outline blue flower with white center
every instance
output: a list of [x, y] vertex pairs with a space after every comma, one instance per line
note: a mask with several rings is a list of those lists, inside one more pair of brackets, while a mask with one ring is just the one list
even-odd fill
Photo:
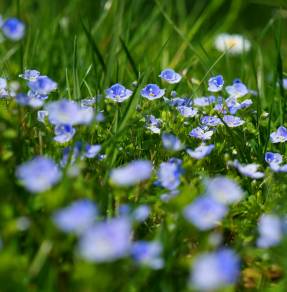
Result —
[[162, 250], [162, 246], [160, 242], [156, 241], [149, 242], [145, 241], [136, 241], [132, 246], [132, 251], [131, 249], [132, 256], [136, 262], [142, 265], [156, 270], [159, 269], [163, 268], [164, 264], [164, 261], [161, 256]]
[[173, 69], [169, 69], [169, 68], [164, 70], [160, 73], [159, 77], [166, 81], [167, 82], [171, 84], [179, 83], [181, 79], [182, 78], [180, 74], [176, 73]]
[[32, 91], [41, 95], [47, 95], [53, 91], [57, 89], [57, 83], [53, 81], [53, 80], [46, 76], [38, 76], [37, 79], [28, 82], [28, 86]]
[[226, 206], [220, 203], [211, 197], [209, 196], [202, 196], [197, 198], [194, 202], [187, 206], [184, 210], [184, 217], [190, 222], [194, 225], [200, 230], [208, 230], [218, 225], [223, 218], [227, 212]]
[[102, 146], [98, 144], [94, 145], [88, 145], [90, 144], [86, 145], [86, 147], [84, 155], [87, 158], [93, 158], [98, 155], [101, 150]]
[[210, 127], [217, 127], [218, 125], [222, 125], [222, 121], [218, 118], [214, 116], [203, 116], [200, 121], [202, 125]]
[[135, 209], [132, 214], [133, 221], [134, 220], [138, 222], [142, 222], [146, 220], [149, 216], [151, 211], [150, 207], [147, 205], [141, 205]]
[[223, 120], [229, 128], [230, 127], [237, 127], [242, 125], [246, 122], [244, 121], [239, 117], [237, 117], [230, 115], [225, 115], [223, 118]]
[[54, 131], [56, 136], [54, 137], [54, 141], [55, 141], [62, 144], [63, 143], [69, 142], [73, 137], [76, 132], [76, 130], [70, 125], [56, 125]]
[[116, 83], [106, 90], [106, 98], [114, 101], [120, 103], [128, 99], [133, 93], [132, 91], [126, 88], [122, 85], [118, 83]]
[[23, 38], [25, 33], [25, 26], [23, 22], [18, 19], [13, 17], [14, 18], [9, 18], [6, 20], [4, 22], [1, 27], [2, 30], [4, 35], [9, 39], [13, 41], [17, 41]]
[[211, 77], [208, 82], [208, 90], [211, 92], [217, 92], [222, 90], [224, 84], [224, 80], [222, 75], [218, 75], [214, 77]]
[[197, 109], [193, 109], [192, 107], [188, 106], [178, 106], [177, 109], [182, 116], [185, 117], [195, 117], [197, 115], [198, 111]]
[[37, 120], [40, 122], [45, 123], [45, 121], [48, 116], [48, 112], [44, 110], [39, 110], [37, 113]]
[[214, 132], [215, 131], [209, 130], [206, 131], [200, 127], [198, 127], [194, 129], [189, 133], [190, 136], [204, 141], [206, 140], [210, 140]]
[[259, 179], [264, 177], [264, 173], [259, 171], [258, 172], [258, 167], [259, 169], [260, 165], [254, 163], [248, 164], [240, 164], [236, 159], [233, 163], [233, 164], [231, 163], [242, 175], [253, 178], [254, 179]]
[[283, 159], [282, 155], [278, 153], [266, 152], [265, 156], [265, 160], [269, 165], [271, 169], [275, 172], [287, 172], [287, 164], [282, 165]]
[[234, 181], [226, 177], [222, 176], [219, 176], [214, 178], [206, 180], [205, 185], [206, 183], [206, 194], [214, 199], [218, 202], [225, 205], [233, 204], [238, 202], [244, 198], [244, 194], [243, 191], [239, 185]]
[[30, 81], [32, 82], [37, 80], [40, 75], [40, 72], [36, 70], [32, 69], [27, 69], [29, 70], [25, 70], [24, 73], [19, 75], [19, 77], [25, 80]]
[[154, 84], [148, 84], [146, 87], [141, 90], [141, 96], [150, 100], [158, 99], [162, 97], [165, 93], [165, 90], [160, 88], [158, 85]]
[[171, 159], [167, 162], [162, 162], [159, 169], [157, 174], [158, 176], [158, 181], [159, 185], [167, 189], [171, 190], [175, 190], [180, 184], [180, 178], [183, 171], [182, 172], [181, 164], [182, 164], [181, 160], [177, 159]]
[[42, 156], [38, 156], [33, 159], [18, 166], [16, 172], [16, 176], [20, 181], [23, 186], [29, 191], [35, 193], [39, 192], [43, 192], [49, 189], [59, 181], [61, 177], [61, 173], [57, 165], [54, 161], [48, 158]]
[[232, 97], [228, 97], [230, 98], [227, 98], [225, 102], [227, 107], [229, 111], [232, 115], [236, 114], [239, 109], [241, 109], [241, 104], [237, 101], [238, 100]]
[[31, 91], [29, 91], [28, 94], [21, 93], [17, 94], [15, 98], [17, 103], [21, 105], [33, 107], [31, 108], [37, 108], [42, 107], [46, 98], [46, 96], [38, 95]]
[[156, 134], [160, 134], [161, 129], [160, 129], [162, 124], [162, 120], [154, 117], [153, 115], [149, 115], [147, 116], [146, 117], [146, 128], [150, 130], [151, 132]]
[[223, 249], [215, 252], [205, 253], [198, 256], [195, 260], [193, 264], [189, 282], [191, 286], [195, 288], [199, 291], [214, 291], [225, 287], [236, 282], [239, 277], [240, 273], [240, 262], [238, 256], [230, 249]]
[[167, 133], [163, 133], [162, 138], [163, 145], [165, 149], [172, 151], [179, 151], [183, 149], [184, 147], [184, 146], [181, 142], [175, 135]]
[[241, 80], [234, 80], [233, 85], [229, 86], [225, 86], [227, 87], [225, 88], [230, 97], [237, 99], [244, 96], [249, 93], [249, 91], [245, 84], [240, 81]]
[[274, 143], [279, 143], [286, 142], [287, 140], [287, 129], [285, 127], [281, 126], [276, 130], [276, 131], [271, 133], [270, 136], [271, 142]]
[[200, 160], [198, 159], [202, 159], [210, 154], [214, 147], [214, 145], [212, 144], [208, 145], [201, 145], [193, 150], [189, 149], [186, 150], [186, 151], [191, 157]]
[[283, 228], [282, 223], [279, 217], [275, 215], [271, 214], [263, 214], [260, 218], [258, 224], [259, 237], [257, 240], [257, 246], [261, 248], [267, 248], [279, 244], [283, 236]]
[[152, 165], [150, 161], [144, 160], [135, 160], [137, 161], [133, 161], [126, 165], [112, 170], [110, 176], [111, 181], [116, 185], [121, 186], [131, 186], [137, 184], [150, 178], [152, 171]]
[[91, 227], [83, 233], [80, 239], [79, 246], [79, 252], [82, 257], [86, 260], [92, 262], [110, 262], [126, 256], [130, 253], [131, 245], [131, 226], [130, 221], [126, 218], [114, 218], [103, 222], [97, 223]]
[[96, 206], [93, 202], [87, 199], [82, 199], [72, 203], [68, 206], [55, 212], [53, 215], [53, 221], [57, 226], [61, 230], [67, 233], [72, 233], [81, 234], [90, 227], [95, 221], [98, 213]]

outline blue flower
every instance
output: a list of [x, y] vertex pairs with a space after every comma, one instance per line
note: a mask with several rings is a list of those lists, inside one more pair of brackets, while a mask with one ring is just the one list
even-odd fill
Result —
[[95, 220], [98, 213], [96, 206], [93, 202], [87, 199], [82, 199], [72, 203], [67, 207], [59, 210], [53, 214], [53, 220], [59, 229], [65, 232], [70, 233], [70, 232], [78, 234], [82, 233], [90, 227], [91, 227]]
[[243, 199], [244, 195], [243, 191], [242, 190], [238, 184], [234, 181], [226, 177], [222, 176], [219, 176], [214, 178], [206, 180], [206, 195], [210, 196], [218, 202], [222, 204], [226, 205], [238, 202]]
[[8, 38], [14, 41], [18, 41], [18, 40], [22, 39], [25, 33], [25, 26], [23, 22], [16, 18], [9, 18], [2, 24], [2, 28], [1, 26], [4, 35]]
[[282, 224], [280, 218], [275, 215], [269, 214], [263, 214], [260, 218], [258, 224], [259, 237], [257, 240], [257, 246], [263, 248], [267, 248], [278, 244], [281, 240], [283, 236]]
[[214, 291], [236, 282], [239, 276], [240, 272], [240, 262], [238, 256], [230, 249], [223, 249], [215, 252], [205, 253], [198, 256], [193, 264], [192, 269], [190, 280], [190, 284], [200, 291]]
[[184, 147], [184, 146], [181, 142], [175, 135], [167, 133], [163, 133], [162, 138], [163, 145], [165, 149], [172, 151], [179, 151], [183, 149]]
[[28, 70], [30, 69], [26, 70], [25, 69], [24, 73], [19, 75], [19, 77], [25, 80], [30, 81], [36, 81], [40, 75], [40, 72], [36, 70]]
[[287, 129], [285, 127], [281, 126], [276, 130], [278, 131], [273, 132], [270, 134], [270, 138], [272, 143], [279, 143], [286, 142], [287, 140]]
[[214, 145], [212, 144], [210, 145], [201, 145], [193, 150], [189, 149], [186, 150], [187, 153], [193, 158], [197, 159], [201, 159], [205, 157], [210, 154], [214, 147]]
[[219, 125], [222, 125], [222, 121], [218, 118], [214, 116], [203, 116], [200, 121], [202, 125], [203, 125], [211, 127], [215, 127]]
[[244, 96], [249, 93], [249, 91], [245, 84], [243, 83], [239, 80], [234, 80], [233, 85], [229, 86], [226, 87], [226, 90], [230, 97], [234, 98], [236, 99]]
[[237, 127], [242, 125], [246, 122], [244, 121], [239, 117], [234, 116], [230, 115], [225, 115], [223, 118], [223, 120], [229, 128], [230, 127]]
[[33, 108], [37, 108], [42, 107], [46, 98], [46, 96], [42, 96], [34, 93], [35, 92], [29, 91], [28, 94], [20, 93], [16, 95], [16, 101], [17, 103], [25, 106], [29, 106]]
[[76, 131], [71, 125], [63, 125], [58, 124], [60, 125], [56, 125], [54, 131], [56, 136], [54, 138], [55, 141], [59, 143], [65, 143], [70, 141], [73, 137]]
[[86, 150], [84, 154], [85, 157], [89, 158], [93, 158], [97, 155], [98, 155], [102, 147], [102, 146], [98, 144], [94, 145], [88, 145], [90, 144], [86, 145]]
[[150, 100], [152, 100], [160, 98], [165, 94], [165, 90], [164, 89], [160, 89], [158, 85], [154, 84], [148, 84], [146, 87], [141, 90], [141, 95], [146, 98]]
[[45, 123], [45, 120], [48, 116], [48, 112], [44, 110], [39, 110], [37, 113], [37, 120], [40, 122]]
[[142, 160], [135, 160], [137, 161], [133, 161], [126, 165], [112, 170], [110, 176], [112, 182], [117, 185], [122, 186], [129, 186], [134, 185], [147, 179], [150, 178], [152, 171], [152, 165], [150, 161]]
[[38, 76], [37, 79], [28, 82], [28, 86], [32, 91], [41, 95], [47, 95], [53, 91], [57, 89], [57, 83], [53, 81], [53, 80], [46, 76]]
[[160, 134], [160, 130], [162, 122], [162, 120], [154, 117], [153, 115], [150, 115], [146, 116], [146, 128], [150, 130], [151, 132], [156, 134]]
[[224, 80], [222, 75], [216, 75], [218, 76], [212, 77], [210, 78], [208, 82], [208, 90], [211, 92], [217, 92], [221, 90], [222, 90], [224, 84]]
[[132, 216], [134, 220], [138, 222], [142, 222], [146, 220], [148, 217], [150, 213], [150, 207], [147, 205], [140, 205], [140, 206], [136, 208], [133, 212]]
[[169, 104], [169, 105], [177, 107], [180, 106], [191, 106], [193, 102], [192, 99], [188, 98], [177, 98], [179, 97], [175, 98], [171, 99], [172, 100], [167, 99], [167, 101]]
[[127, 89], [122, 85], [118, 83], [116, 83], [106, 90], [106, 98], [107, 98], [120, 103], [128, 99], [133, 93], [131, 90]]
[[167, 162], [160, 163], [160, 167], [158, 171], [158, 181], [160, 185], [161, 186], [167, 189], [171, 190], [175, 190], [180, 184], [180, 177], [182, 173], [181, 162], [181, 160], [176, 159], [171, 159]]
[[253, 104], [252, 100], [248, 99], [247, 99], [242, 102], [240, 104], [241, 109], [244, 109], [252, 105]]
[[231, 163], [242, 175], [253, 178], [254, 179], [259, 179], [264, 177], [264, 173], [263, 172], [259, 172], [258, 169], [260, 165], [254, 163], [243, 165], [245, 164], [240, 164], [236, 159], [233, 163], [233, 164]]
[[49, 189], [59, 181], [61, 177], [61, 173], [58, 167], [53, 160], [42, 156], [38, 156], [33, 159], [29, 161], [24, 163], [18, 167], [16, 171], [16, 175], [19, 180], [24, 187], [31, 192], [41, 192], [45, 191]]
[[182, 78], [180, 74], [176, 73], [173, 69], [166, 69], [162, 71], [159, 76], [161, 78], [168, 82], [168, 83], [173, 84], [180, 82], [181, 78]]
[[211, 105], [214, 101], [208, 97], [196, 97], [198, 98], [194, 98], [193, 102], [194, 106], [203, 107]]
[[210, 140], [214, 132], [211, 130], [206, 131], [201, 128], [202, 127], [198, 127], [194, 129], [188, 134], [192, 137], [202, 140]]
[[160, 242], [156, 241], [149, 242], [145, 241], [138, 241], [133, 244], [132, 249], [132, 256], [136, 262], [147, 267], [149, 267], [153, 269], [160, 269], [163, 267], [164, 263], [163, 259], [161, 258], [162, 246]]
[[7, 80], [4, 78], [0, 78], [0, 98], [4, 98], [8, 96], [9, 96], [8, 90], [7, 87]]
[[80, 239], [79, 246], [79, 251], [81, 256], [85, 259], [92, 262], [110, 262], [126, 256], [129, 254], [131, 246], [131, 225], [128, 219], [124, 218], [114, 218], [104, 222], [97, 223], [84, 232]]
[[278, 153], [266, 152], [265, 156], [265, 160], [269, 165], [272, 170], [276, 172], [287, 172], [287, 164], [282, 165], [283, 159], [282, 155]]
[[212, 228], [218, 225], [223, 218], [227, 212], [226, 206], [220, 203], [209, 196], [201, 196], [195, 200], [192, 204], [188, 205], [184, 210], [184, 214], [185, 218], [199, 229], [202, 230], [207, 230]]
[[192, 117], [196, 116], [196, 115], [198, 112], [198, 110], [196, 109], [191, 108], [193, 107], [187, 106], [178, 106], [177, 109], [182, 116], [185, 117]]

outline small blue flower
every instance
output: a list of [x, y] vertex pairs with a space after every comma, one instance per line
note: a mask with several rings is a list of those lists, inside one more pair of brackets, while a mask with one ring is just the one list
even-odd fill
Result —
[[8, 38], [14, 41], [18, 41], [18, 40], [22, 39], [25, 33], [25, 26], [23, 22], [16, 18], [8, 18], [2, 25], [1, 29], [2, 29], [4, 35]]
[[275, 215], [269, 214], [263, 214], [260, 218], [258, 224], [259, 237], [257, 240], [257, 246], [263, 248], [267, 248], [278, 244], [281, 240], [283, 236], [282, 224], [280, 218]]
[[126, 256], [129, 254], [131, 247], [131, 226], [130, 221], [126, 218], [114, 218], [104, 222], [97, 223], [84, 232], [80, 239], [79, 246], [79, 251], [81, 256], [88, 261], [95, 262], [110, 262]]
[[4, 78], [0, 78], [0, 98], [4, 98], [8, 96], [9, 96], [8, 90], [7, 87], [7, 80]]
[[179, 151], [183, 149], [184, 147], [184, 146], [181, 142], [175, 135], [167, 133], [163, 133], [162, 138], [163, 145], [165, 149], [172, 151]]
[[122, 85], [118, 83], [116, 83], [106, 90], [106, 98], [107, 98], [120, 103], [128, 99], [133, 93], [132, 91], [126, 88]]
[[148, 84], [146, 87], [141, 90], [141, 95], [146, 98], [150, 100], [152, 100], [160, 98], [165, 94], [165, 90], [164, 89], [160, 89], [158, 85], [154, 84]]
[[44, 110], [39, 110], [37, 113], [37, 120], [40, 122], [45, 123], [45, 120], [48, 116], [48, 112]]
[[133, 220], [137, 221], [138, 222], [142, 222], [146, 220], [150, 214], [150, 207], [147, 205], [140, 205], [140, 206], [136, 208], [133, 212], [132, 216]]
[[117, 185], [122, 186], [131, 186], [146, 180], [151, 177], [152, 169], [152, 165], [150, 161], [142, 160], [136, 160], [138, 161], [133, 161], [126, 165], [112, 170], [110, 176], [112, 182]]
[[185, 117], [195, 117], [197, 115], [198, 111], [197, 109], [193, 109], [192, 107], [188, 106], [178, 106], [177, 109], [182, 116]]
[[240, 104], [241, 109], [244, 109], [251, 106], [253, 104], [252, 100], [248, 99], [247, 99], [242, 102]]
[[160, 134], [161, 129], [160, 129], [162, 124], [162, 120], [154, 117], [153, 115], [149, 115], [147, 116], [146, 117], [146, 128], [150, 130], [151, 132], [156, 134]]
[[191, 106], [193, 102], [192, 99], [188, 98], [177, 98], [179, 97], [175, 98], [171, 99], [172, 100], [167, 99], [168, 103], [172, 106], [178, 107], [179, 106]]
[[53, 218], [54, 223], [56, 224], [58, 228], [65, 232], [70, 233], [70, 232], [78, 234], [82, 233], [94, 224], [98, 212], [95, 204], [91, 201], [87, 199], [82, 199], [71, 203], [68, 207], [61, 209], [54, 213]]
[[181, 78], [182, 78], [180, 74], [176, 73], [173, 69], [166, 69], [162, 71], [159, 76], [161, 78], [168, 82], [168, 83], [173, 84], [180, 82]]
[[217, 75], [219, 76], [212, 77], [209, 79], [208, 84], [208, 90], [211, 92], [217, 92], [221, 90], [222, 90], [224, 84], [224, 80], [222, 75]]
[[227, 212], [226, 206], [220, 203], [209, 196], [201, 196], [196, 199], [193, 203], [187, 206], [184, 210], [184, 215], [186, 219], [194, 225], [200, 230], [207, 230], [212, 228], [218, 225], [223, 218]]
[[234, 80], [233, 85], [229, 86], [226, 87], [226, 90], [230, 97], [234, 98], [236, 99], [244, 96], [249, 93], [249, 91], [245, 84], [243, 83], [239, 80]]
[[92, 98], [88, 98], [82, 99], [80, 103], [82, 107], [88, 107], [92, 106], [97, 102], [97, 98], [95, 97], [90, 97]]
[[202, 125], [204, 125], [210, 127], [215, 127], [219, 125], [222, 125], [222, 121], [218, 118], [214, 116], [203, 116], [200, 121]]
[[242, 175], [253, 178], [254, 179], [259, 179], [264, 177], [264, 173], [259, 171], [258, 172], [258, 167], [259, 169], [260, 165], [254, 163], [243, 165], [245, 164], [241, 164], [236, 160], [230, 165], [233, 165]]
[[15, 97], [17, 103], [25, 106], [29, 106], [33, 108], [37, 108], [42, 107], [47, 96], [43, 96], [35, 93], [33, 91], [29, 91], [28, 94], [20, 93], [16, 95], [16, 99]]
[[33, 81], [31, 82], [38, 80], [36, 79], [40, 76], [40, 72], [36, 70], [32, 69], [33, 70], [27, 69], [29, 70], [25, 70], [24, 73], [19, 75], [19, 77], [23, 79], [29, 81]]
[[279, 143], [286, 142], [287, 140], [287, 129], [285, 127], [281, 126], [276, 130], [278, 131], [273, 132], [270, 134], [270, 138], [272, 143]]
[[209, 99], [211, 98], [208, 97], [196, 97], [198, 98], [194, 98], [193, 102], [194, 106], [203, 107], [211, 105], [213, 101]]
[[149, 267], [153, 269], [160, 269], [163, 267], [164, 263], [163, 259], [161, 258], [162, 246], [159, 241], [146, 242], [148, 241], [138, 241], [133, 244], [132, 249], [132, 257], [133, 257], [135, 261], [142, 265]]
[[211, 130], [206, 131], [201, 128], [202, 127], [198, 127], [194, 129], [189, 133], [190, 136], [204, 141], [205, 140], [210, 140], [214, 132]]
[[56, 136], [54, 138], [55, 141], [59, 143], [65, 143], [70, 141], [73, 137], [76, 132], [76, 130], [70, 125], [65, 125], [61, 124], [63, 125], [56, 125], [54, 131]]
[[269, 164], [278, 164], [278, 165], [282, 163], [283, 159], [281, 154], [277, 153], [270, 152], [266, 152], [265, 157], [265, 161]]
[[240, 262], [238, 256], [230, 249], [223, 249], [215, 252], [205, 253], [198, 256], [193, 264], [190, 279], [190, 285], [194, 286], [198, 291], [214, 291], [229, 285], [235, 283], [239, 277], [240, 273]]
[[89, 158], [93, 158], [98, 155], [102, 147], [102, 146], [98, 144], [94, 145], [88, 145], [90, 144], [86, 145], [86, 149], [84, 150], [86, 150], [84, 154], [85, 157]]
[[33, 159], [29, 161], [24, 163], [17, 168], [16, 173], [17, 177], [26, 189], [33, 193], [45, 191], [49, 189], [59, 181], [61, 177], [61, 173], [58, 167], [53, 160], [42, 156], [38, 156]]
[[201, 159], [205, 157], [210, 154], [214, 147], [214, 145], [212, 144], [208, 145], [201, 145], [193, 150], [189, 149], [186, 150], [187, 153], [193, 158], [197, 159]]
[[158, 171], [158, 183], [163, 187], [170, 190], [175, 190], [180, 184], [180, 179], [182, 172], [181, 164], [181, 160], [176, 159], [171, 159], [167, 162], [160, 163], [160, 167]]
[[57, 83], [53, 81], [53, 80], [46, 76], [38, 76], [37, 79], [28, 82], [28, 86], [32, 91], [41, 95], [47, 95], [53, 91], [57, 89]]
[[237, 127], [242, 125], [246, 122], [244, 121], [239, 117], [237, 117], [230, 115], [225, 115], [223, 118], [223, 120], [229, 128], [230, 127]]

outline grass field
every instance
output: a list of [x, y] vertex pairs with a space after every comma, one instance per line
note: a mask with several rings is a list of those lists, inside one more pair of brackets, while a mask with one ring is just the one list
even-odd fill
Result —
[[287, 291], [287, 199], [287, 147], [287, 4], [286, 0], [176, 0], [60, 0], [1, 0], [0, 71], [0, 291], [132, 291]]

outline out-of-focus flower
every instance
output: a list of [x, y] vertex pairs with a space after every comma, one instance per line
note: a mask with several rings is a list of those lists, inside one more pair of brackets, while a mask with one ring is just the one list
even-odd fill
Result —
[[160, 134], [160, 129], [162, 124], [162, 120], [154, 117], [153, 115], [148, 115], [150, 116], [146, 116], [146, 128], [150, 130], [151, 132], [156, 134]]
[[57, 83], [53, 81], [53, 80], [46, 76], [38, 76], [35, 80], [31, 81], [28, 82], [28, 86], [32, 91], [37, 93], [41, 95], [47, 95], [53, 91], [57, 89]]
[[70, 141], [73, 137], [76, 132], [76, 130], [70, 125], [65, 125], [61, 124], [63, 125], [56, 125], [54, 131], [56, 136], [54, 138], [55, 141], [59, 143], [65, 143]]
[[171, 84], [174, 84], [180, 82], [181, 78], [182, 78], [180, 74], [176, 73], [173, 69], [169, 69], [169, 68], [164, 70], [160, 73], [159, 77]]
[[102, 147], [102, 146], [98, 144], [94, 145], [88, 145], [90, 144], [86, 145], [86, 149], [84, 150], [86, 150], [84, 154], [85, 157], [89, 158], [93, 158], [97, 155], [98, 155]]
[[4, 35], [9, 39], [13, 41], [17, 41], [23, 38], [25, 33], [25, 26], [23, 22], [18, 19], [14, 17], [13, 18], [9, 18], [6, 20], [4, 22], [1, 27], [2, 30]]
[[184, 147], [184, 146], [181, 142], [175, 135], [167, 133], [163, 133], [162, 138], [163, 145], [165, 149], [172, 151], [179, 151], [183, 149]]
[[200, 121], [202, 125], [204, 125], [210, 127], [215, 127], [219, 125], [222, 125], [222, 121], [218, 118], [214, 116], [203, 116]]
[[205, 157], [210, 154], [214, 147], [214, 144], [209, 144], [211, 145], [201, 145], [193, 150], [189, 149], [186, 150], [187, 153], [193, 158], [197, 159], [201, 159]]
[[244, 96], [249, 93], [249, 91], [245, 84], [243, 83], [239, 80], [235, 80], [234, 79], [233, 84], [234, 85], [226, 86], [226, 88], [225, 88], [230, 97], [237, 99]]
[[180, 178], [182, 171], [181, 164], [181, 160], [177, 159], [171, 159], [167, 162], [162, 162], [158, 171], [158, 181], [160, 185], [161, 186], [165, 188], [170, 190], [174, 190], [179, 186], [180, 182]]
[[259, 171], [258, 172], [258, 167], [259, 169], [260, 165], [254, 163], [248, 164], [241, 164], [236, 160], [230, 165], [233, 165], [242, 175], [253, 178], [254, 179], [259, 179], [264, 177], [264, 173]]
[[136, 208], [133, 212], [132, 217], [135, 221], [140, 222], [141, 222], [145, 221], [148, 217], [150, 213], [150, 207], [147, 205], [140, 205], [140, 206]]
[[25, 80], [30, 81], [32, 82], [38, 80], [36, 79], [40, 76], [40, 72], [36, 70], [32, 69], [28, 69], [24, 71], [24, 73], [19, 75], [19, 77]]
[[206, 194], [214, 199], [220, 203], [226, 205], [238, 202], [244, 197], [244, 194], [242, 190], [238, 184], [232, 180], [226, 177], [220, 176], [214, 178], [206, 180]]
[[190, 285], [201, 291], [213, 291], [236, 282], [239, 276], [240, 272], [240, 262], [238, 256], [230, 249], [223, 249], [218, 251], [210, 253], [204, 253], [198, 256], [193, 264], [192, 269], [190, 280]]
[[8, 92], [7, 87], [8, 83], [7, 85], [7, 80], [4, 78], [0, 78], [0, 98], [4, 98], [8, 96], [9, 95]]
[[234, 116], [230, 115], [225, 115], [223, 118], [223, 120], [229, 128], [230, 127], [237, 127], [242, 125], [246, 122], [239, 117]]
[[223, 218], [227, 212], [226, 206], [220, 203], [209, 196], [202, 196], [198, 198], [184, 209], [184, 214], [185, 218], [199, 229], [202, 230], [207, 230], [212, 228], [218, 225]]
[[217, 36], [214, 44], [216, 49], [221, 52], [225, 52], [229, 54], [236, 55], [240, 54], [244, 52], [248, 52], [251, 48], [251, 44], [249, 40], [238, 34], [232, 34], [222, 33]]
[[92, 262], [110, 262], [126, 256], [129, 254], [131, 246], [131, 224], [127, 218], [115, 218], [107, 221], [98, 223], [86, 230], [83, 234], [80, 239], [79, 246], [79, 251], [81, 256], [85, 259]]
[[153, 269], [160, 269], [163, 267], [164, 263], [163, 259], [161, 258], [162, 246], [159, 241], [146, 242], [148, 241], [138, 241], [133, 244], [132, 249], [132, 256], [136, 262], [147, 267], [149, 267]]
[[160, 98], [165, 94], [165, 90], [160, 88], [158, 85], [154, 84], [148, 84], [146, 87], [141, 90], [141, 95], [146, 98], [150, 100], [152, 100]]
[[33, 108], [38, 108], [42, 106], [43, 106], [44, 102], [48, 97], [49, 96], [40, 95], [31, 91], [29, 91], [28, 94], [20, 93], [16, 95], [16, 101], [17, 103], [25, 106], [29, 106]]
[[138, 183], [148, 179], [151, 175], [152, 171], [152, 165], [150, 161], [142, 160], [136, 160], [138, 161], [133, 161], [130, 163], [126, 165], [112, 170], [110, 176], [112, 182], [117, 185], [122, 186], [130, 186]]
[[219, 76], [212, 77], [209, 79], [208, 84], [208, 90], [211, 92], [217, 92], [221, 90], [222, 90], [224, 84], [224, 80], [222, 75], [217, 75]]
[[263, 248], [267, 248], [278, 244], [282, 238], [283, 236], [283, 230], [280, 218], [278, 216], [270, 214], [263, 214], [260, 218], [258, 224], [259, 237], [257, 240], [257, 246]]
[[52, 159], [41, 156], [39, 156], [29, 161], [24, 163], [18, 167], [16, 171], [16, 175], [19, 180], [24, 187], [31, 192], [41, 192], [45, 191], [49, 189], [59, 181], [61, 177], [61, 173], [58, 167]]
[[274, 143], [279, 143], [286, 142], [287, 140], [287, 129], [285, 127], [281, 126], [276, 130], [276, 131], [271, 133], [270, 136], [271, 142]]
[[106, 98], [107, 98], [120, 103], [128, 99], [133, 93], [132, 91], [126, 88], [122, 85], [118, 83], [116, 83], [106, 90]]
[[210, 140], [214, 132], [212, 131], [214, 130], [208, 130], [206, 131], [200, 127], [198, 127], [194, 129], [189, 133], [190, 136], [204, 141], [205, 140]]
[[61, 230], [68, 233], [73, 232], [71, 233], [81, 234], [91, 226], [95, 221], [98, 212], [95, 204], [91, 201], [87, 199], [82, 199], [72, 203], [68, 206], [55, 212], [53, 215], [53, 221], [57, 226]]
[[48, 112], [44, 110], [39, 110], [37, 113], [37, 120], [40, 122], [45, 123], [45, 120], [48, 116]]

